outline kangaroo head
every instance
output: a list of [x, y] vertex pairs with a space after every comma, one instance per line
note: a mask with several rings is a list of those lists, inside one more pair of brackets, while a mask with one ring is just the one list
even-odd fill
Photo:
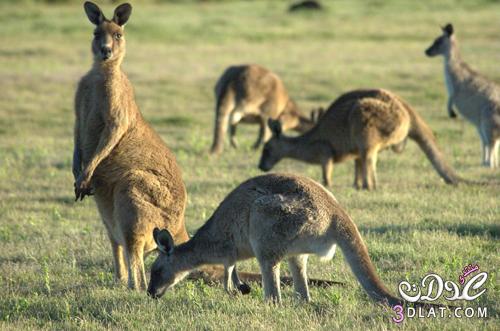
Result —
[[168, 289], [184, 278], [189, 272], [178, 270], [179, 262], [175, 255], [175, 248], [174, 241], [168, 230], [155, 228], [153, 232], [153, 236], [158, 248], [159, 254], [152, 266], [150, 282], [148, 288], [148, 295], [154, 298], [158, 298], [164, 295], [167, 289]]
[[284, 156], [285, 149], [282, 142], [282, 126], [279, 120], [268, 119], [268, 125], [272, 132], [272, 136], [270, 140], [265, 143], [259, 164], [259, 168], [263, 171], [268, 171], [272, 169], [276, 163], [278, 163]]
[[454, 30], [452, 24], [448, 23], [445, 27], [442, 27], [442, 35], [436, 38], [432, 45], [425, 51], [425, 54], [430, 57], [447, 54], [449, 51], [453, 42], [454, 34], [453, 36]]
[[113, 18], [110, 20], [106, 19], [100, 8], [94, 3], [88, 1], [83, 5], [89, 21], [95, 25], [94, 36], [92, 43], [92, 50], [96, 62], [110, 62], [121, 61], [125, 54], [125, 48], [124, 27], [131, 14], [132, 8], [131, 4], [125, 3], [120, 5], [115, 9]]

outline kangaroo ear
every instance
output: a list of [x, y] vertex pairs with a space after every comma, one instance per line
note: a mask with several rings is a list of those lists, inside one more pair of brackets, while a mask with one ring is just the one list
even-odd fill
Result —
[[268, 125], [272, 132], [274, 136], [278, 137], [280, 136], [282, 132], [282, 128], [281, 123], [279, 120], [268, 119]]
[[84, 4], [84, 9], [90, 22], [94, 24], [95, 25], [99, 25], [105, 18], [102, 12], [99, 7], [95, 4], [87, 0]]
[[442, 27], [443, 32], [447, 34], [449, 36], [450, 36], [454, 33], [454, 29], [452, 24], [450, 23], [449, 22], [446, 26]]
[[164, 229], [162, 230], [155, 228], [153, 231], [153, 235], [155, 242], [157, 245], [159, 251], [165, 254], [171, 254], [174, 248], [174, 241], [169, 231]]
[[113, 19], [114, 22], [121, 26], [124, 26], [128, 20], [131, 14], [132, 8], [132, 7], [129, 3], [125, 3], [120, 5], [115, 9]]
[[322, 107], [318, 107], [320, 108], [314, 109], [311, 112], [311, 120], [313, 123], [317, 123], [321, 117], [322, 117], [324, 113], [324, 108]]

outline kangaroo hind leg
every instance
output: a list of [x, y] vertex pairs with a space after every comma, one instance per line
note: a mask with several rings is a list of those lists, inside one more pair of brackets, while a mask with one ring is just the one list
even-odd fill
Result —
[[363, 177], [363, 189], [373, 190], [376, 189], [377, 180], [376, 175], [377, 151], [376, 149], [369, 149], [361, 152], [362, 173]]
[[230, 143], [232, 147], [236, 149], [238, 148], [238, 144], [236, 138], [237, 124], [231, 124], [230, 127]]
[[295, 293], [301, 299], [307, 302], [310, 301], [310, 297], [309, 292], [307, 280], [307, 263], [308, 255], [303, 255], [293, 256], [288, 259], [289, 265], [290, 270], [292, 274]]
[[127, 262], [128, 270], [128, 288], [138, 290], [145, 290], [147, 285], [144, 264], [144, 252], [146, 236], [150, 233], [151, 229], [147, 228], [150, 219], [144, 215], [138, 203], [132, 198], [127, 190], [119, 187], [115, 188], [116, 193], [114, 197], [114, 219], [121, 232], [124, 239], [124, 251]]
[[281, 303], [280, 282], [280, 265], [279, 261], [273, 261], [261, 256], [257, 258], [261, 269], [264, 292], [265, 299], [274, 303]]
[[500, 138], [490, 144], [489, 153], [490, 153], [489, 158], [489, 167], [493, 169], [499, 167], [499, 154]]

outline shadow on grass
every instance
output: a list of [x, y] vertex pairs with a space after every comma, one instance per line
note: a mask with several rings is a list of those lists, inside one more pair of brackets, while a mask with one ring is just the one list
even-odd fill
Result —
[[408, 226], [406, 225], [387, 225], [375, 227], [365, 226], [360, 226], [359, 228], [361, 232], [372, 232], [380, 234], [384, 234], [388, 232], [397, 232], [395, 233], [411, 232], [416, 230], [421, 231], [447, 231], [451, 233], [455, 233], [460, 236], [479, 236], [486, 235], [496, 239], [500, 238], [500, 225], [494, 224], [465, 224], [445, 225], [443, 226], [427, 224], [425, 225]]
[[196, 124], [196, 120], [190, 117], [182, 116], [169, 116], [171, 117], [152, 118], [148, 119], [149, 123], [153, 125], [159, 125], [157, 126], [166, 125], [171, 125], [179, 127], [188, 127], [194, 124]]

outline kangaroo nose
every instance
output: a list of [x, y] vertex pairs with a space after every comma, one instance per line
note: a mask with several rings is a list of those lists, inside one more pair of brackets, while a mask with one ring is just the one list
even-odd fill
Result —
[[112, 54], [112, 51], [110, 47], [104, 46], [101, 48], [101, 52], [104, 59], [106, 60], [110, 58]]
[[155, 292], [156, 291], [154, 291], [150, 288], [148, 288], [147, 293], [148, 296], [154, 299], [157, 299], [158, 298]]

